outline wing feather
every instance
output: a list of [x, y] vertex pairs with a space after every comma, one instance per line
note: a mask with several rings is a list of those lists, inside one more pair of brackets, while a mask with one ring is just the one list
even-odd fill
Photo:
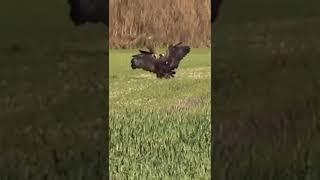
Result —
[[176, 67], [177, 69], [178, 67], [180, 62], [190, 51], [190, 47], [188, 46], [184, 46], [183, 47], [182, 42], [180, 42], [174, 45], [170, 44], [166, 52], [166, 56], [161, 56], [158, 58], [154, 55], [155, 50], [149, 47], [148, 48], [149, 51], [141, 50], [139, 50], [140, 54], [137, 54], [132, 56], [133, 58], [131, 62], [135, 64], [135, 68], [138, 68], [157, 74], [157, 77], [161, 78], [165, 77], [167, 78], [174, 77]]
[[152, 56], [152, 54], [148, 52], [147, 53], [143, 53], [147, 51], [142, 51], [142, 53], [141, 54], [137, 54], [132, 56], [133, 57], [132, 61], [135, 60], [139, 61], [140, 62], [138, 67], [136, 68], [140, 68], [146, 71], [153, 72], [155, 72], [155, 63], [156, 59]]
[[189, 46], [185, 46], [181, 45], [183, 43], [181, 42], [178, 43], [174, 45], [170, 45], [167, 50], [167, 60], [169, 63], [170, 68], [173, 70], [177, 68], [178, 68], [179, 65], [182, 59], [190, 52], [190, 48]]
[[142, 54], [152, 54], [152, 53], [144, 50], [140, 50], [138, 51]]

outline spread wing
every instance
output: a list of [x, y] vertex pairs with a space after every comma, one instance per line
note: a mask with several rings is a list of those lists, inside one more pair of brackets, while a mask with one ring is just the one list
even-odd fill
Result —
[[163, 77], [167, 78], [174, 77], [175, 72], [174, 70], [178, 67], [180, 62], [190, 51], [190, 47], [185, 45], [182, 45], [182, 42], [179, 43], [175, 45], [170, 45], [167, 50], [166, 56], [160, 56], [157, 60], [157, 58], [154, 53], [153, 49], [149, 48], [148, 47], [149, 51], [141, 50], [139, 50], [140, 54], [137, 54], [132, 56], [131, 65], [132, 69], [142, 69], [146, 71], [152, 72], [156, 74], [158, 78], [163, 78]]
[[177, 69], [182, 59], [189, 53], [191, 49], [190, 46], [184, 45], [182, 45], [182, 42], [177, 43], [179, 44], [174, 45], [170, 45], [168, 48], [166, 56], [166, 59], [168, 62], [170, 69], [172, 70]]
[[140, 54], [137, 54], [132, 56], [131, 65], [132, 69], [142, 69], [146, 71], [153, 72], [155, 73], [155, 66], [156, 58], [154, 57], [152, 52], [145, 51], [143, 50], [139, 50]]

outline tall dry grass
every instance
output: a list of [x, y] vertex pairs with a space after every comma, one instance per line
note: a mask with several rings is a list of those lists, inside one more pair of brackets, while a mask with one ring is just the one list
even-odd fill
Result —
[[157, 47], [161, 47], [166, 46], [171, 43], [175, 43], [179, 41], [190, 44], [193, 47], [210, 47], [211, 37], [211, 26], [210, 22], [211, 12], [211, 4], [210, 0], [155, 0], [110, 0], [109, 3], [110, 18], [109, 31], [109, 46], [112, 48], [135, 48], [150, 45]]

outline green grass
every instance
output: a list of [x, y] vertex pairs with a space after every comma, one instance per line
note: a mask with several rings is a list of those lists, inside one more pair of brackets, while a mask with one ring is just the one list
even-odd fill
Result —
[[109, 108], [110, 116], [109, 120], [111, 141], [110, 142], [110, 161], [109, 171], [112, 179], [124, 179], [128, 177], [135, 179], [166, 179], [170, 178], [179, 179], [210, 179], [210, 141], [211, 137], [210, 114], [211, 102], [210, 98], [211, 92], [211, 86], [210, 49], [192, 49], [191, 53], [182, 61], [178, 70], [175, 78], [167, 80], [163, 79], [157, 79], [155, 75], [142, 70], [131, 70], [130, 63], [131, 55], [137, 52], [136, 50], [110, 50], [110, 85], [109, 83], [110, 91]]
[[[216, 179], [319, 179], [319, 165], [318, 161], [320, 152], [319, 140], [320, 134], [320, 116], [319, 112], [320, 106], [320, 87], [319, 78], [320, 56], [319, 45], [320, 17], [318, 12], [315, 16], [314, 5], [315, 1], [308, 3], [297, 11], [297, 3], [290, 1], [287, 8], [276, 6], [270, 11], [269, 6], [252, 6], [244, 7], [252, 0], [247, 0], [241, 5], [231, 2], [222, 7], [226, 10], [220, 23], [216, 24], [216, 37], [214, 53], [213, 79], [215, 101], [214, 106], [214, 125], [215, 142], [213, 171]], [[253, 16], [249, 17], [247, 13], [254, 12]], [[266, 8], [269, 15], [263, 15]], [[239, 23], [235, 21], [244, 18]], [[298, 14], [304, 11], [304, 15]], [[292, 12], [298, 12], [294, 16]], [[237, 14], [243, 14], [240, 18]], [[274, 2], [270, 1], [270, 5]]]
[[[0, 37], [1, 41], [0, 48], [0, 141], [0, 165], [1, 179], [68, 179], [79, 178], [90, 179], [101, 178], [102, 165], [101, 161], [105, 143], [105, 129], [104, 122], [101, 118], [106, 111], [105, 98], [107, 59], [105, 54], [106, 48], [106, 28], [101, 25], [88, 25], [78, 28], [74, 27], [69, 18], [69, 9], [67, 1], [44, 2], [39, 0], [33, 0], [28, 2], [8, 1], [2, 4], [0, 8], [1, 30]], [[69, 171], [64, 171], [67, 167]]]

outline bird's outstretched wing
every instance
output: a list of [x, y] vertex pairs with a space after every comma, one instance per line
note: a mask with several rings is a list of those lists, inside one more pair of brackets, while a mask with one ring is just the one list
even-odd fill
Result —
[[134, 69], [143, 69], [143, 70], [151, 72], [156, 73], [156, 67], [155, 65], [156, 59], [151, 52], [146, 51], [142, 50], [139, 50], [140, 54], [137, 54], [132, 56], [131, 64], [131, 68]]
[[169, 45], [167, 52], [166, 59], [167, 57], [167, 61], [171, 70], [177, 69], [182, 59], [189, 53], [191, 49], [190, 46], [184, 45], [182, 45], [182, 42], [180, 42], [175, 45]]
[[175, 69], [178, 68], [180, 62], [190, 51], [190, 47], [185, 45], [182, 45], [182, 41], [177, 44], [169, 46], [167, 52], [166, 56], [161, 56], [157, 58], [154, 53], [154, 50], [149, 48], [148, 47], [149, 51], [141, 50], [139, 50], [140, 54], [133, 55], [132, 57], [131, 64], [131, 68], [134, 69], [142, 69], [146, 71], [152, 72], [156, 74], [158, 78], [169, 78], [174, 77], [175, 73]]

